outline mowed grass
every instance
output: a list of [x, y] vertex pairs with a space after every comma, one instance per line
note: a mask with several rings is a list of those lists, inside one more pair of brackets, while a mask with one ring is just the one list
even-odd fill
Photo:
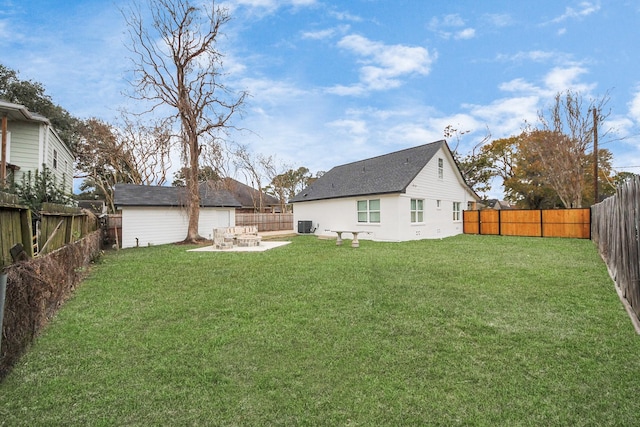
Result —
[[361, 242], [361, 248], [336, 247], [334, 241], [299, 235], [289, 245], [261, 253], [185, 252], [188, 247], [170, 245], [108, 253], [0, 387], [0, 424], [10, 426], [139, 426], [162, 425], [278, 426], [521, 425], [637, 425], [640, 403], [637, 393], [640, 376], [640, 338], [636, 334], [593, 243], [585, 240], [467, 236], [402, 243]]

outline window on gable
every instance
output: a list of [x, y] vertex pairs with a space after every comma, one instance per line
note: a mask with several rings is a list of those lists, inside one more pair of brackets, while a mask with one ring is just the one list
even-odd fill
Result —
[[380, 223], [380, 199], [374, 199], [370, 200], [363, 200], [357, 201], [357, 205], [358, 223]]
[[461, 202], [453, 202], [453, 221], [460, 221], [461, 217]]
[[424, 222], [424, 200], [420, 199], [411, 199], [411, 222], [414, 223], [420, 222]]
[[56, 169], [57, 169], [58, 159], [58, 155], [57, 150], [54, 149], [53, 152], [53, 168]]
[[438, 179], [443, 179], [443, 171], [444, 169], [443, 160], [442, 158], [438, 158]]

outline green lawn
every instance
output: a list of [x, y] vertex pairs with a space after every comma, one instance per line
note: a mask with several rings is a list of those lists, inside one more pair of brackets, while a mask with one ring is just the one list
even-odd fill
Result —
[[0, 387], [0, 426], [98, 425], [145, 426], [158, 425], [289, 426], [512, 425], [635, 425], [640, 413], [640, 343], [593, 243], [585, 240], [470, 236], [402, 243], [362, 242], [359, 249], [302, 235], [286, 246], [260, 253], [186, 252], [186, 246], [164, 246], [125, 250], [107, 255]]

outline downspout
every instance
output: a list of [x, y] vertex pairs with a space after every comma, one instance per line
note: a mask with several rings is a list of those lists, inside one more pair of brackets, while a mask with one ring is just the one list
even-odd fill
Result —
[[6, 112], [2, 117], [1, 132], [1, 138], [0, 161], [0, 188], [4, 188], [6, 184], [7, 172], [7, 136], [8, 120]]

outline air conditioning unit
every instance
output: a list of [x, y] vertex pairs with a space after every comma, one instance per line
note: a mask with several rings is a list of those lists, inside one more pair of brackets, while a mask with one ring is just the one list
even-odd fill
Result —
[[298, 221], [298, 233], [301, 234], [309, 234], [313, 233], [313, 225], [312, 221]]

